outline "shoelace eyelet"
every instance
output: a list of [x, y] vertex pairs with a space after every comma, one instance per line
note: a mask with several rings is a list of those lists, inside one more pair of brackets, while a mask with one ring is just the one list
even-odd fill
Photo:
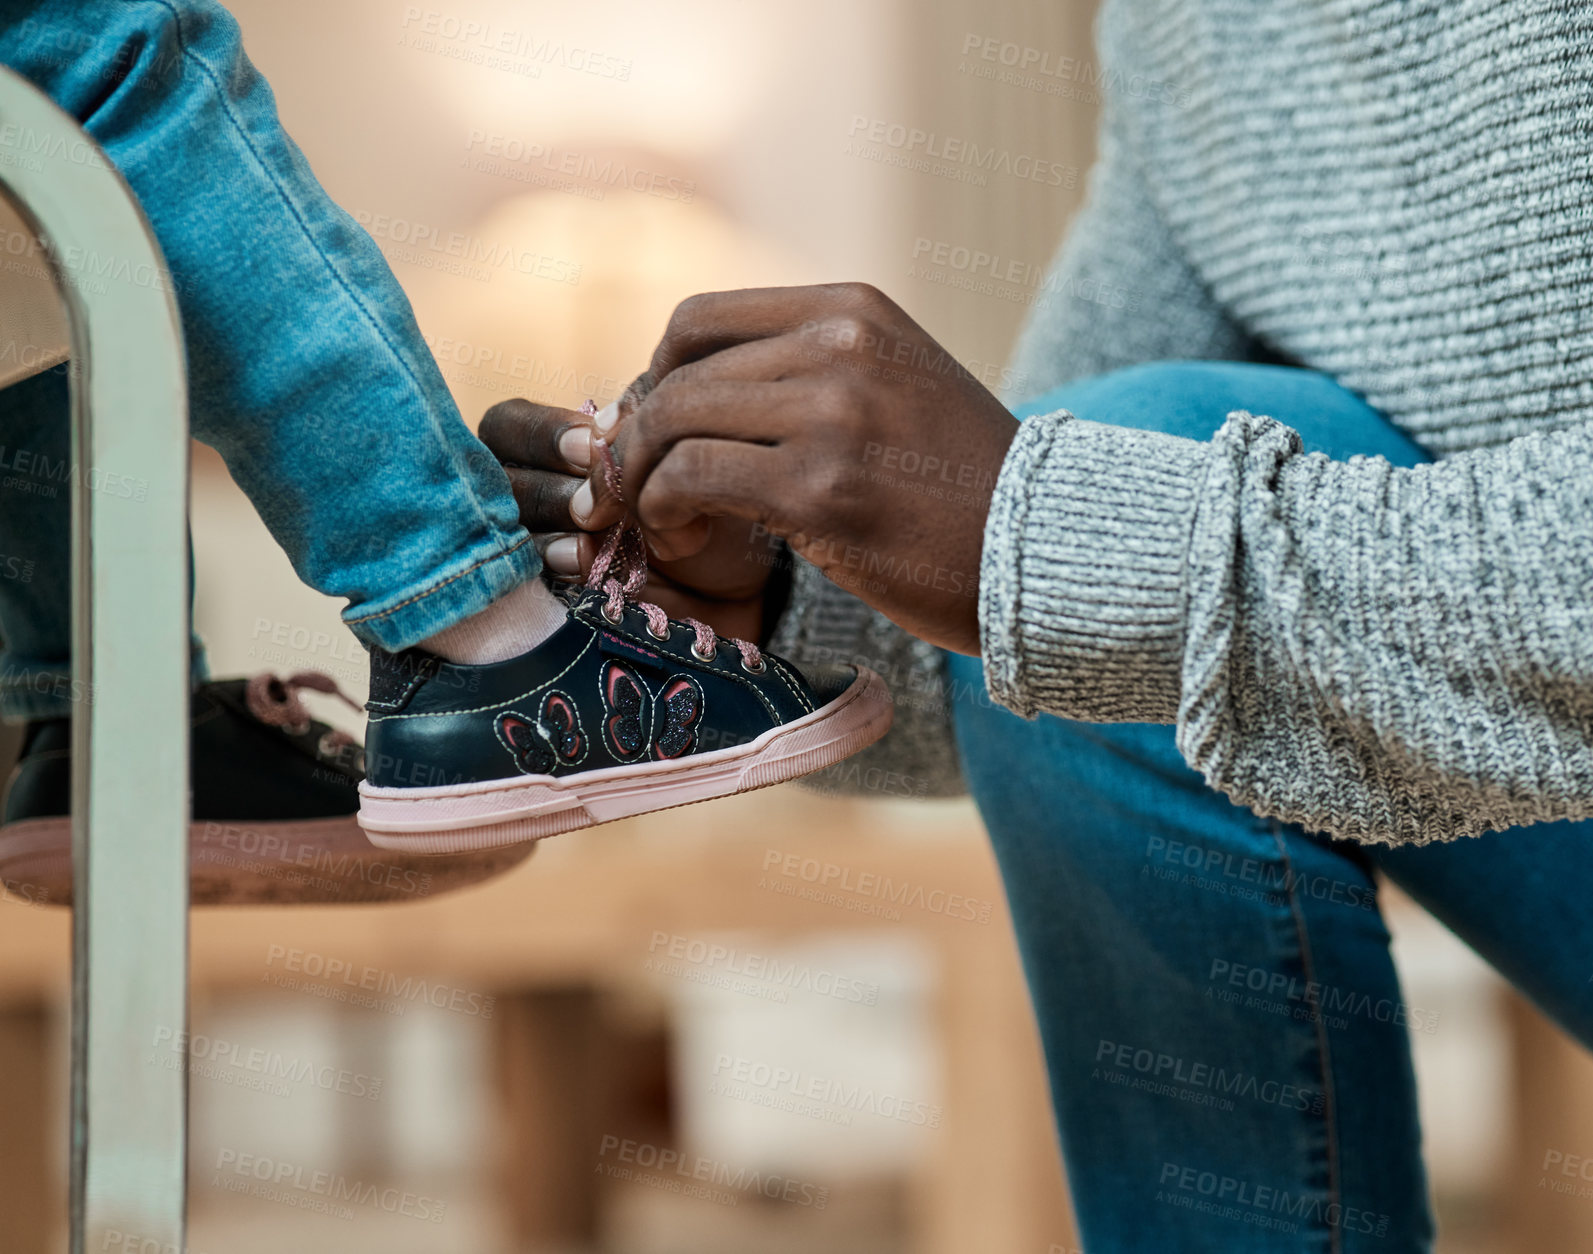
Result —
[[768, 668], [767, 663], [761, 660], [755, 665], [749, 664], [744, 657], [741, 661], [742, 668], [747, 672], [754, 675], [760, 675], [765, 674]]
[[649, 636], [661, 642], [668, 641], [671, 633], [667, 630], [661, 633], [655, 632], [649, 623], [646, 629]]
[[620, 625], [623, 620], [623, 612], [616, 616], [611, 616], [608, 606], [604, 605], [601, 610], [602, 617], [609, 623], [616, 626]]
[[712, 662], [716, 656], [712, 650], [706, 653], [700, 652], [694, 643], [690, 650], [694, 658], [705, 663]]

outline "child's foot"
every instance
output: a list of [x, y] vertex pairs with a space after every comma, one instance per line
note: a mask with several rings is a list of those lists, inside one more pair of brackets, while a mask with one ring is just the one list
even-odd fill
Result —
[[603, 593], [587, 589], [572, 599], [567, 624], [535, 650], [505, 662], [482, 666], [456, 665], [414, 650], [398, 655], [373, 653], [366, 779], [359, 819], [373, 843], [386, 848], [442, 853], [528, 841], [587, 826], [779, 783], [831, 765], [879, 739], [889, 728], [894, 708], [882, 680], [866, 669], [850, 666], [799, 669], [744, 642], [719, 640], [709, 629], [666, 619], [658, 608], [629, 602], [611, 610]]
[[[375, 845], [440, 854], [527, 841], [608, 821], [772, 785], [824, 768], [877, 741], [890, 727], [894, 707], [883, 682], [872, 672], [849, 664], [799, 669], [745, 641], [723, 639], [701, 622], [670, 620], [659, 607], [634, 599], [648, 577], [640, 531], [624, 525], [611, 531], [584, 588], [570, 595], [567, 622], [535, 649], [505, 662], [475, 666], [454, 664], [417, 649], [396, 655], [374, 651], [360, 822]], [[610, 461], [610, 482], [617, 492], [617, 472]]]

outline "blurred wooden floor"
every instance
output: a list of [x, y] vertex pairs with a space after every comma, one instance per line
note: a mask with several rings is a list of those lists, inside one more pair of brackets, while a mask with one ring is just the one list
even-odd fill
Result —
[[[549, 1113], [579, 1082], [587, 1052], [579, 1043], [589, 1017], [577, 992], [636, 980], [659, 934], [692, 938], [736, 932], [769, 946], [821, 933], [910, 932], [934, 955], [943, 1123], [909, 1184], [907, 1248], [917, 1254], [1032, 1254], [1071, 1242], [1071, 1227], [1039, 1048], [994, 861], [970, 808], [960, 805], [899, 807], [833, 802], [788, 789], [774, 805], [768, 792], [550, 840], [526, 865], [490, 884], [427, 903], [379, 907], [200, 910], [192, 916], [192, 972], [196, 995], [259, 985], [293, 951], [494, 992], [502, 1003], [500, 1039], [506, 1042], [500, 1099], [512, 1104], [509, 1177], [521, 1181], [513, 1207], [526, 1242], [577, 1237], [590, 1217], [569, 1212], [589, 1190], [590, 1156], [573, 1156], [559, 1138], [589, 1131], [579, 1112]], [[68, 919], [63, 911], [0, 904], [0, 1081], [10, 1170], [0, 1172], [0, 1213], [8, 1216], [7, 1254], [33, 1254], [62, 1202], [47, 1157], [60, 1139], [41, 1125], [42, 1010], [64, 996], [68, 973]], [[873, 873], [923, 888], [922, 905], [899, 907], [900, 922], [873, 916], [868, 894], [840, 892], [834, 902], [808, 900], [770, 887], [806, 888], [805, 880], [768, 869], [770, 850], [820, 860], [856, 878]], [[978, 904], [983, 922], [950, 913], [951, 893]]]

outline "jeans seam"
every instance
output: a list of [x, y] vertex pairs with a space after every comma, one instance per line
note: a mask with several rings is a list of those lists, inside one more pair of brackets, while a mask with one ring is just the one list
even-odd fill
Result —
[[[320, 244], [291, 195], [277, 178], [235, 113], [215, 71], [198, 51], [191, 47], [184, 31], [183, 16], [173, 0], [151, 0], [171, 14], [175, 26], [179, 48], [185, 60], [190, 60], [203, 71], [215, 90], [220, 106], [263, 175], [275, 190], [314, 252], [389, 353], [418, 396], [424, 399], [425, 389], [397, 346]], [[460, 475], [467, 487], [466, 493], [480, 521], [492, 530], [496, 528], [473, 487]], [[430, 404], [425, 407], [434, 434], [446, 450], [447, 442], [436, 428]], [[459, 468], [457, 455], [450, 452], [449, 459], [457, 473]]]
[[465, 569], [435, 583], [423, 590], [384, 610], [343, 620], [347, 626], [386, 618], [411, 605], [430, 597], [449, 585], [474, 573], [487, 564], [510, 556], [532, 540], [527, 533], [508, 548], [481, 558]]
[[[1321, 1069], [1320, 1079], [1323, 1096], [1323, 1119], [1327, 1142], [1328, 1190], [1331, 1204], [1342, 1214], [1339, 1150], [1335, 1095], [1331, 1067], [1331, 1050], [1324, 1017], [1319, 1012], [1313, 1018]], [[1308, 930], [1297, 896], [1297, 880], [1281, 826], [1274, 820], [1268, 822], [1274, 843], [1285, 868], [1289, 908], [1295, 927], [1303, 972], [1308, 984], [1314, 983], [1314, 964]], [[1342, 1254], [1342, 1235], [1339, 1225], [1328, 1223], [1330, 1254]]]

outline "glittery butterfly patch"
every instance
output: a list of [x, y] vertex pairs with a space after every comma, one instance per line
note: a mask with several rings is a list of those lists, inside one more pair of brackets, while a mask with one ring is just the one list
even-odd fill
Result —
[[631, 667], [620, 661], [608, 660], [601, 671], [600, 689], [604, 705], [603, 729], [607, 748], [618, 762], [634, 762], [646, 753], [652, 703], [652, 699], [644, 683]]
[[661, 759], [677, 758], [693, 749], [697, 740], [697, 732], [704, 710], [704, 695], [698, 681], [688, 676], [677, 676], [665, 683], [659, 695], [662, 711], [661, 724], [655, 747], [656, 756]]
[[555, 691], [544, 696], [539, 717], [534, 723], [518, 713], [506, 712], [498, 717], [496, 726], [500, 738], [509, 748], [521, 772], [537, 775], [551, 774], [558, 764], [569, 764], [579, 761], [585, 755], [585, 739], [574, 703], [566, 694]]

